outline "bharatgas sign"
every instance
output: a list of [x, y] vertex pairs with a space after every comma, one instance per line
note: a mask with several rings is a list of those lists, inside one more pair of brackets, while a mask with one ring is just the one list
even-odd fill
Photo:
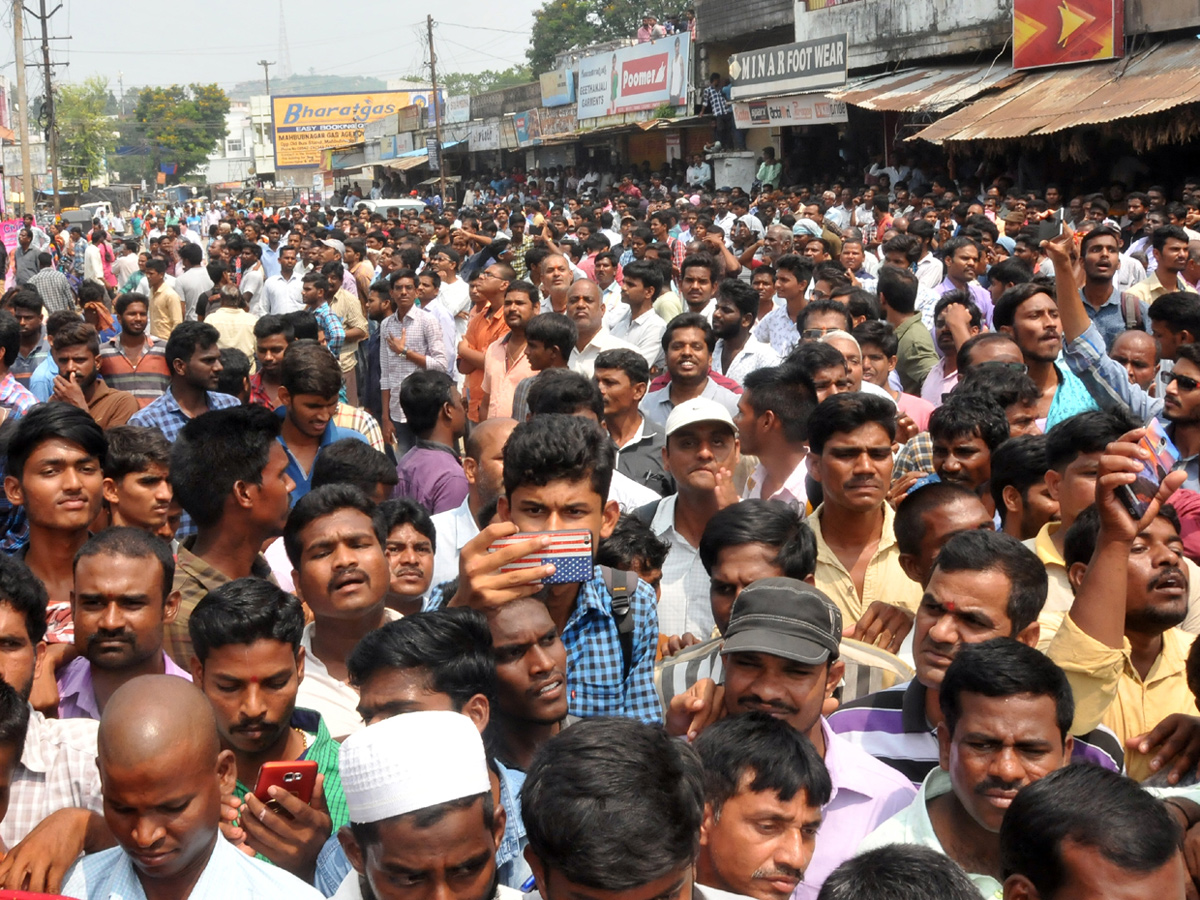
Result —
[[579, 63], [579, 74], [576, 92], [579, 119], [583, 120], [642, 110], [655, 109], [664, 105], [683, 108], [687, 103], [691, 45], [690, 35], [674, 35], [597, 55], [582, 58]]
[[321, 149], [346, 145], [362, 141], [366, 124], [395, 114], [402, 107], [414, 103], [409, 91], [382, 91], [376, 93], [321, 94], [271, 97], [276, 168], [317, 166], [321, 163]]
[[729, 60], [732, 99], [757, 98], [775, 94], [826, 89], [845, 85], [847, 77], [847, 34], [734, 54]]

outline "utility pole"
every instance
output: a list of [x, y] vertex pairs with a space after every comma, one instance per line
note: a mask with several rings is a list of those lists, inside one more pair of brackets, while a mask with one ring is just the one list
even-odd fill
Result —
[[445, 163], [443, 149], [441, 114], [436, 73], [436, 55], [433, 42], [433, 22], [432, 15], [427, 15], [427, 27], [430, 57], [432, 95], [431, 100], [434, 109], [435, 131], [435, 136], [438, 146], [438, 160], [440, 193], [444, 207], [447, 200], [446, 191]]
[[61, 4], [48, 14], [46, 10], [46, 0], [40, 0], [40, 15], [45, 86], [49, 147], [49, 159], [52, 177], [53, 207], [56, 214], [60, 212], [61, 204], [59, 193], [59, 175], [57, 127], [55, 112], [54, 95], [51, 80], [51, 70], [48, 31], [48, 18], [62, 8]]
[[266, 86], [266, 94], [270, 96], [269, 73], [269, 67], [275, 65], [275, 62], [270, 62], [263, 59], [256, 63], [264, 68], [264, 75]]
[[34, 213], [34, 197], [33, 176], [31, 170], [28, 119], [28, 103], [25, 76], [25, 59], [23, 25], [24, 8], [22, 0], [13, 0], [16, 82], [17, 96], [19, 111], [18, 121], [23, 177], [23, 213]]

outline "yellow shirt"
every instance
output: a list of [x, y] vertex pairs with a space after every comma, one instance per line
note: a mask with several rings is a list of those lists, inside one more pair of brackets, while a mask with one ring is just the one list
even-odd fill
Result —
[[841, 611], [846, 626], [856, 623], [872, 603], [878, 601], [903, 608], [915, 613], [923, 593], [921, 587], [907, 576], [899, 564], [900, 551], [896, 543], [893, 529], [894, 513], [889, 504], [885, 504], [882, 534], [877, 548], [866, 569], [861, 598], [856, 592], [851, 574], [824, 541], [821, 528], [823, 505], [819, 506], [807, 520], [815, 535], [817, 546], [817, 558], [814, 585], [828, 595]]
[[[368, 323], [362, 312], [362, 306], [359, 300], [343, 289], [339, 289], [330, 303], [331, 310], [341, 321], [347, 332], [354, 327], [368, 331]], [[356, 350], [360, 340], [345, 340], [339, 356], [339, 362], [342, 373], [352, 372], [356, 365]]]
[[[1126, 292], [1140, 301], [1150, 304], [1156, 299], [1168, 292], [1158, 279], [1157, 271], [1128, 288]], [[1190, 286], [1183, 278], [1177, 276], [1178, 290], [1185, 292], [1196, 293], [1195, 289]]]
[[155, 337], [167, 340], [175, 326], [183, 322], [182, 302], [179, 295], [172, 289], [166, 285], [165, 280], [157, 290], [150, 293], [148, 306], [149, 322], [149, 331]]
[[[1130, 661], [1131, 648], [1127, 638], [1120, 650], [1106, 646], [1083, 631], [1067, 616], [1046, 654], [1065, 671], [1073, 691], [1076, 706], [1072, 734], [1083, 734], [1102, 724], [1111, 729], [1121, 742], [1149, 731], [1170, 714], [1200, 714], [1186, 680], [1186, 658], [1195, 636], [1174, 628], [1164, 633], [1162, 651], [1143, 682]], [[1127, 773], [1137, 782], [1152, 774], [1147, 755], [1126, 748]]]
[[1047, 600], [1038, 618], [1040, 631], [1037, 649], [1045, 653], [1073, 603], [1074, 595], [1068, 577], [1064, 559], [1052, 542], [1052, 536], [1059, 528], [1061, 523], [1053, 522], [1043, 526], [1035, 538], [1023, 542], [1025, 546], [1034, 552], [1045, 566], [1049, 584]]

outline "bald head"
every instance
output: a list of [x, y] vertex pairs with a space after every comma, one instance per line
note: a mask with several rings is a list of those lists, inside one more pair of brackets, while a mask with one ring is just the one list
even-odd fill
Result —
[[518, 423], [514, 418], [489, 418], [472, 427], [465, 447], [466, 455], [478, 463], [504, 445], [511, 433]]
[[1146, 332], [1134, 328], [1120, 333], [1114, 341], [1109, 356], [1126, 369], [1131, 383], [1136, 384], [1147, 390], [1156, 377], [1158, 365], [1157, 347], [1154, 338]]
[[211, 767], [220, 751], [216, 722], [210, 705], [201, 691], [186, 679], [165, 675], [152, 675], [134, 678], [115, 691], [104, 709], [98, 732], [98, 749], [101, 762], [127, 767], [137, 766], [144, 761], [174, 759], [181, 765], [198, 764]]

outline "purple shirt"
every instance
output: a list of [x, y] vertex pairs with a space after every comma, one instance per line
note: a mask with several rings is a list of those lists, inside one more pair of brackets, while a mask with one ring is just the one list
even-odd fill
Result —
[[[59, 719], [78, 718], [87, 718], [98, 720], [102, 717], [96, 699], [93, 686], [91, 663], [86, 657], [77, 657], [68, 664], [57, 677], [59, 695], [58, 714]], [[177, 676], [192, 682], [191, 674], [181, 668], [164, 652], [164, 674]]]
[[[981, 312], [983, 321], [988, 331], [993, 329], [993, 316], [994, 306], [990, 293], [973, 280], [967, 287], [967, 291], [971, 299]], [[939, 298], [958, 289], [947, 275], [944, 280], [938, 285], [934, 292]]]
[[791, 894], [791, 900], [815, 900], [822, 884], [838, 865], [854, 855], [859, 843], [873, 830], [896, 813], [910, 805], [917, 791], [905, 776], [834, 733], [823, 717], [821, 725], [826, 745], [825, 761], [833, 786], [830, 802], [823, 809], [824, 816], [816, 846], [804, 879]]
[[394, 492], [395, 497], [408, 497], [418, 502], [433, 514], [457, 508], [467, 497], [468, 484], [459, 459], [451, 448], [442, 444], [425, 440], [418, 440], [415, 446], [406, 452], [399, 462], [397, 469], [399, 480]]

